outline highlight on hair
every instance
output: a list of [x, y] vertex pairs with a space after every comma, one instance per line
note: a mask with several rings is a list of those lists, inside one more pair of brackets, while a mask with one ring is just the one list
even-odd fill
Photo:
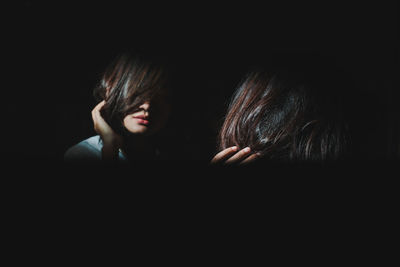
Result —
[[160, 58], [152, 57], [146, 54], [129, 52], [124, 52], [117, 56], [106, 69], [101, 79], [99, 84], [95, 87], [93, 92], [95, 97], [98, 101], [106, 100], [106, 103], [102, 109], [102, 114], [105, 119], [116, 132], [120, 134], [127, 133], [122, 124], [125, 116], [136, 111], [141, 104], [148, 100], [150, 100], [159, 93], [169, 90], [169, 70], [167, 67], [167, 62]]
[[286, 56], [281, 55], [270, 60], [268, 67], [258, 67], [247, 74], [236, 90], [229, 105], [227, 113], [219, 133], [218, 142], [220, 151], [233, 145], [242, 148], [249, 146], [254, 152], [259, 152], [265, 159], [281, 161], [321, 161], [341, 159], [345, 157], [349, 151], [349, 143], [348, 126], [344, 101], [347, 86], [345, 77], [338, 70], [313, 56], [290, 54]]

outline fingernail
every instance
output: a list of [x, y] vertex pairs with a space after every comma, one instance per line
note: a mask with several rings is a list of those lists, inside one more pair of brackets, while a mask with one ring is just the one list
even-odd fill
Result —
[[250, 150], [249, 146], [248, 148], [247, 146], [244, 150], [244, 152], [249, 152]]
[[237, 146], [233, 146], [232, 148], [231, 146], [232, 151], [236, 151], [237, 150]]

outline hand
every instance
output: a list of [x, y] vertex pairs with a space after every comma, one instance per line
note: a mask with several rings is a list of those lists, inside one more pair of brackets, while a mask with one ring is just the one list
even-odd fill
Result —
[[113, 130], [101, 115], [100, 110], [104, 106], [105, 102], [104, 100], [98, 104], [92, 111], [92, 118], [94, 123], [94, 127], [95, 131], [99, 134], [103, 142], [103, 151], [102, 149], [103, 158], [114, 158], [118, 156], [118, 150], [122, 147], [123, 143], [122, 137], [115, 133]]
[[212, 160], [211, 159], [211, 164], [222, 164], [226, 165], [237, 164], [241, 165], [243, 164], [247, 164], [254, 161], [255, 160], [261, 155], [258, 153], [251, 154], [251, 148], [247, 147], [239, 151], [237, 146], [233, 146], [225, 149], [216, 154]]

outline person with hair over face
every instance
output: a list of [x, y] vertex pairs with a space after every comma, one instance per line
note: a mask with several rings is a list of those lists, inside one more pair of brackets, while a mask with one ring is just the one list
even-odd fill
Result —
[[67, 150], [64, 156], [65, 161], [99, 161], [104, 160], [114, 162], [126, 162], [131, 160], [162, 159], [168, 157], [166, 151], [162, 150], [159, 133], [165, 128], [170, 116], [172, 105], [170, 66], [163, 58], [159, 58], [140, 53], [125, 52], [119, 55], [107, 68], [99, 84], [94, 90], [95, 97], [100, 101], [91, 112], [95, 130], [98, 134], [80, 142]]
[[258, 65], [248, 72], [234, 93], [218, 136], [218, 152], [211, 161], [211, 164], [234, 165], [265, 162], [292, 163], [316, 162], [318, 163], [344, 161], [350, 157], [352, 152], [351, 140], [351, 118], [355, 116], [349, 108], [352, 99], [351, 95], [353, 91], [351, 80], [347, 74], [335, 65], [316, 54], [308, 53], [289, 53], [287, 54], [278, 54], [270, 59], [265, 66]]

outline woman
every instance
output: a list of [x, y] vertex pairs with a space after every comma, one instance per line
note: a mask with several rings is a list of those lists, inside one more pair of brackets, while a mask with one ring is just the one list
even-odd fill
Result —
[[288, 53], [287, 55], [281, 54], [270, 60], [268, 66], [258, 67], [249, 72], [234, 94], [218, 136], [219, 151], [210, 163], [241, 164], [253, 162], [263, 159], [269, 162], [329, 162], [347, 158], [351, 150], [350, 145], [350, 122], [353, 115], [349, 110], [345, 100], [353, 99], [350, 94], [353, 90], [346, 74], [327, 61], [315, 54], [307, 53]]
[[112, 62], [106, 70], [99, 84], [94, 90], [94, 95], [100, 102], [92, 111], [92, 117], [94, 124], [94, 128], [98, 135], [89, 138], [73, 146], [66, 151], [65, 160], [93, 160], [124, 161], [141, 159], [156, 159], [163, 158], [160, 139], [160, 133], [165, 127], [171, 113], [171, 91], [170, 66], [158, 58], [126, 52], [120, 55]]

